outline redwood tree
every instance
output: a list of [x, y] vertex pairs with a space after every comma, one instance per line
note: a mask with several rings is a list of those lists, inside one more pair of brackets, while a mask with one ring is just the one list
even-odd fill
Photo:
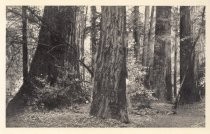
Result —
[[92, 70], [94, 70], [93, 66], [95, 61], [94, 60], [95, 55], [96, 53], [97, 39], [97, 34], [96, 21], [97, 17], [96, 10], [96, 6], [91, 6], [91, 48], [90, 46], [91, 50], [91, 62]]
[[27, 41], [27, 6], [23, 6], [22, 9], [22, 38], [23, 46], [22, 44], [23, 56], [23, 81], [25, 82], [27, 81], [28, 73], [28, 56]]
[[[180, 97], [180, 100], [178, 101], [177, 99], [176, 103], [178, 102], [183, 103], [190, 103], [201, 100], [198, 88], [196, 86], [196, 75], [194, 71], [195, 69], [195, 47], [199, 38], [202, 33], [202, 27], [200, 28], [199, 29], [197, 37], [193, 40], [193, 35], [192, 37], [193, 32], [194, 32], [192, 28], [191, 13], [191, 7], [189, 6], [181, 6], [180, 9], [180, 70], [181, 88], [179, 93]], [[204, 7], [202, 15], [202, 23], [204, 20], [205, 7]]]
[[144, 33], [143, 48], [142, 63], [142, 65], [147, 66], [147, 62], [148, 58], [147, 56], [148, 56], [147, 52], [148, 48], [148, 40], [149, 26], [149, 17], [150, 7], [149, 6], [145, 6], [145, 14], [144, 29]]
[[155, 35], [154, 37], [155, 33], [155, 29], [154, 24], [155, 20], [154, 16], [155, 8], [156, 7], [152, 6], [151, 13], [150, 22], [150, 26], [148, 27], [150, 27], [148, 35], [148, 47], [147, 52], [148, 56], [146, 57], [148, 57], [147, 64], [149, 67], [152, 67], [154, 58], [154, 43], [155, 39], [154, 41]]
[[152, 6], [150, 20], [150, 24], [149, 28], [150, 27], [148, 35], [148, 40], [147, 55], [147, 63], [146, 63], [148, 66], [149, 67], [147, 73], [148, 73], [146, 79], [147, 85], [148, 83], [148, 88], [151, 88], [151, 83], [153, 80], [153, 76], [152, 71], [154, 59], [154, 52], [155, 36], [155, 16], [154, 18], [155, 14], [155, 8], [156, 7]]
[[103, 6], [102, 9], [101, 33], [100, 42], [97, 50], [96, 63], [96, 67], [94, 71], [94, 80], [93, 99], [91, 107], [90, 114], [91, 115], [101, 118], [113, 118], [119, 120], [126, 123], [129, 121], [128, 118], [126, 100], [126, 75], [127, 77], [126, 68], [126, 52], [125, 35], [126, 31], [125, 27], [126, 21], [126, 8], [123, 6], [111, 7]]
[[170, 60], [170, 53], [169, 51], [171, 47], [171, 42], [170, 38], [171, 34], [171, 26], [170, 22], [171, 14], [171, 7], [169, 6], [157, 6], [156, 9], [156, 15], [155, 38], [154, 57], [153, 75], [152, 88], [154, 90], [157, 97], [161, 101], [166, 101], [170, 98], [168, 98], [171, 91], [171, 80], [169, 80], [170, 78], [170, 65], [171, 67]]
[[140, 56], [140, 49], [139, 51], [140, 47], [140, 27], [139, 29], [140, 17], [139, 6], [134, 6], [133, 15], [133, 35], [135, 43], [134, 46], [134, 56], [136, 59], [136, 61], [139, 60]]
[[[76, 13], [76, 38], [75, 36], [76, 40], [76, 41], [78, 52], [80, 56], [80, 61], [81, 59], [84, 64], [84, 42], [86, 34], [85, 31], [86, 27], [87, 13], [87, 7], [83, 6], [79, 7], [78, 6]], [[82, 65], [81, 72], [81, 77], [84, 81], [85, 79], [85, 69]]]
[[[56, 85], [64, 85], [67, 83], [59, 83], [58, 78], [62, 79], [65, 73], [67, 79], [70, 81], [74, 81], [72, 80], [79, 78], [79, 61], [78, 63], [79, 56], [76, 45], [75, 40], [75, 31], [76, 11], [76, 7], [66, 6], [59, 7], [57, 6], [46, 6], [44, 9], [44, 13], [41, 19], [42, 23], [41, 28], [39, 34], [39, 39], [37, 48], [31, 64], [27, 82], [24, 82], [20, 89], [16, 95], [9, 103], [7, 107], [7, 114], [19, 112], [17, 111], [22, 110], [28, 105], [35, 105], [41, 99], [48, 99], [46, 98], [39, 98], [39, 94], [45, 87], [48, 82], [51, 90]], [[70, 86], [71, 90], [80, 91], [81, 88], [79, 84], [75, 84]], [[66, 92], [66, 96], [70, 95], [70, 91], [69, 89], [67, 94]], [[64, 72], [61, 70], [65, 70]]]

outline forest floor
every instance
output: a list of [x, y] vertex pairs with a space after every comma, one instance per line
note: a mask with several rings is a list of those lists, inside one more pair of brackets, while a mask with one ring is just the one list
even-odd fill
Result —
[[77, 106], [77, 107], [60, 110], [55, 110], [46, 112], [25, 112], [15, 116], [7, 117], [6, 123], [6, 127], [128, 127], [132, 128], [137, 127], [205, 127], [205, 102], [200, 102], [202, 103], [197, 103], [181, 106], [177, 110], [177, 114], [172, 114], [168, 109], [168, 105], [157, 103], [155, 107], [151, 109], [146, 109], [140, 112], [133, 109], [129, 109], [129, 116], [130, 122], [129, 124], [125, 124], [113, 119], [100, 119], [93, 117], [89, 116], [89, 109], [90, 105], [88, 104]]

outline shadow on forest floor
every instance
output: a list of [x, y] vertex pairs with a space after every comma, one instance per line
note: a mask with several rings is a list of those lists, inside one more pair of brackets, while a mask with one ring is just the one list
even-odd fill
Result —
[[[198, 103], [181, 106], [180, 105], [178, 109], [176, 114], [159, 113], [147, 115], [148, 114], [142, 115], [136, 114], [133, 110], [129, 110], [129, 114], [130, 122], [129, 124], [125, 124], [115, 120], [111, 119], [98, 119], [94, 117], [90, 117], [88, 114], [89, 110], [89, 104], [78, 106], [78, 108], [72, 108], [60, 110], [55, 110], [47, 112], [25, 112], [21, 114], [12, 117], [8, 117], [6, 123], [6, 127], [132, 127], [187, 127], [205, 127], [205, 104], [203, 101], [202, 103]], [[162, 107], [161, 106], [158, 108], [164, 109], [164, 104]]]

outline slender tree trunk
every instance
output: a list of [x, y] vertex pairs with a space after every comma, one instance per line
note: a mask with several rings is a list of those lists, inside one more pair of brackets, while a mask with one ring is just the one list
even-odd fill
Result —
[[148, 84], [148, 88], [150, 89], [153, 87], [151, 87], [153, 79], [152, 72], [153, 68], [152, 70], [153, 66], [154, 58], [154, 51], [155, 35], [155, 18], [154, 16], [155, 8], [153, 5], [151, 11], [150, 23], [150, 27], [148, 35], [148, 48], [147, 52], [148, 56], [146, 57], [148, 57], [147, 64], [149, 67], [148, 71], [147, 74], [148, 72], [147, 78], [148, 76], [147, 80]]
[[151, 12], [150, 23], [150, 27], [148, 35], [148, 48], [147, 52], [148, 56], [147, 56], [148, 58], [147, 63], [148, 61], [147, 65], [150, 67], [154, 66], [153, 65], [154, 55], [154, 44], [155, 38], [154, 40], [155, 32], [155, 28], [154, 24], [155, 20], [154, 19], [154, 14], [155, 10], [154, 8], [156, 7], [152, 6]]
[[96, 21], [97, 17], [96, 12], [96, 6], [91, 6], [91, 48], [90, 46], [91, 50], [91, 63], [93, 73], [94, 71], [94, 62], [96, 61], [94, 61], [96, 50], [97, 43], [96, 34], [97, 36]]
[[[85, 33], [86, 28], [87, 16], [88, 7], [86, 5], [85, 9], [84, 20], [84, 27], [82, 41], [82, 47], [83, 45], [82, 49], [83, 47], [82, 52], [82, 57], [84, 58], [85, 57], [84, 48], [84, 44], [86, 36], [86, 31]], [[84, 66], [82, 71], [83, 73], [83, 80], [85, 80], [85, 67]]]
[[23, 82], [26, 82], [28, 78], [28, 56], [27, 41], [27, 8], [28, 7], [24, 6], [22, 8], [22, 36], [23, 44], [22, 48], [23, 52]]
[[113, 118], [119, 120], [126, 123], [128, 122], [128, 118], [126, 100], [126, 78], [127, 74], [126, 67], [126, 52], [125, 35], [126, 31], [125, 27], [126, 21], [125, 22], [126, 12], [126, 8], [122, 6], [116, 6], [118, 7], [111, 6], [113, 7], [102, 7], [102, 28], [99, 46], [97, 50], [96, 63], [96, 67], [94, 71], [94, 80], [93, 99], [90, 112], [90, 115], [96, 116], [102, 118]]
[[[37, 48], [34, 57], [32, 61], [30, 70], [28, 76], [29, 80], [22, 85], [20, 89], [16, 95], [9, 103], [7, 107], [7, 114], [16, 113], [23, 110], [26, 106], [31, 105], [35, 105], [41, 100], [46, 99], [38, 97], [40, 92], [45, 88], [46, 83], [50, 83], [50, 89], [52, 89], [56, 84], [60, 86], [65, 85], [65, 83], [61, 83], [57, 78], [62, 79], [67, 79], [70, 81], [74, 81], [74, 79], [78, 79], [80, 75], [79, 72], [79, 56], [75, 40], [75, 31], [76, 11], [76, 7], [66, 7], [48, 6], [44, 8], [43, 20], [41, 28], [39, 34], [39, 39]], [[79, 84], [75, 84], [68, 88], [72, 91], [81, 91], [81, 88]], [[66, 92], [66, 96], [71, 96], [71, 92], [67, 93]], [[64, 103], [69, 103], [68, 101]], [[66, 76], [66, 78], [63, 77]]]
[[163, 7], [159, 6], [157, 7], [156, 8], [156, 16], [155, 37], [154, 59], [153, 74], [152, 88], [154, 89], [156, 95], [159, 100], [164, 101], [168, 100], [167, 99], [168, 91], [166, 88], [169, 87], [168, 82], [166, 80], [168, 77], [170, 70], [169, 66], [171, 65], [168, 60], [169, 60], [169, 55], [170, 54], [166, 53], [169, 49], [171, 45], [171, 39], [170, 41], [171, 31], [171, 26], [170, 22], [171, 14], [171, 7], [169, 6], [165, 6]]
[[[82, 61], [83, 63], [85, 59], [84, 60], [85, 56], [84, 58], [84, 46], [85, 36], [86, 22], [87, 16], [86, 18], [87, 14], [87, 7], [83, 6], [77, 8], [76, 23], [76, 40], [79, 51], [78, 50], [80, 57], [80, 58]], [[84, 81], [85, 79], [85, 69], [82, 65], [81, 72], [81, 76]]]
[[[171, 63], [172, 65], [171, 60], [171, 42], [166, 46], [165, 47], [166, 61], [165, 60], [166, 64], [166, 75], [165, 73], [166, 77], [165, 75], [166, 89], [166, 98], [168, 101], [172, 101], [173, 100], [173, 96], [172, 83], [172, 73], [171, 75], [172, 70], [171, 65], [172, 67]], [[171, 38], [170, 36], [169, 38]]]
[[178, 30], [178, 22], [179, 21], [175, 20], [176, 21], [175, 28], [175, 38], [174, 51], [175, 51], [174, 54], [174, 80], [173, 78], [174, 82], [173, 81], [174, 85], [174, 92], [173, 95], [174, 93], [174, 98], [176, 98], [177, 94], [177, 61], [178, 63], [177, 58], [178, 44], [178, 33], [179, 35]]
[[133, 35], [135, 43], [134, 46], [134, 56], [137, 62], [139, 60], [140, 56], [140, 32], [139, 25], [140, 19], [139, 6], [134, 6], [134, 10], [133, 13], [134, 11], [133, 26]]
[[147, 66], [147, 61], [148, 59], [147, 57], [148, 53], [147, 55], [148, 45], [148, 40], [149, 26], [149, 18], [150, 8], [151, 7], [147, 6], [145, 8], [145, 16], [144, 29], [144, 33], [143, 48], [142, 63], [143, 66]]

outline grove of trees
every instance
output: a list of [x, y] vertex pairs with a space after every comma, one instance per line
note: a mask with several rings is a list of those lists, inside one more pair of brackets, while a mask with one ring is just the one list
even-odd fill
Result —
[[110, 118], [119, 120], [125, 123], [129, 122], [129, 115], [128, 105], [137, 105], [140, 101], [142, 105], [150, 105], [152, 102], [173, 104], [175, 109], [182, 104], [187, 104], [201, 101], [205, 95], [205, 6], [135, 6], [133, 7], [119, 6], [46, 6], [43, 8], [31, 6], [7, 6], [6, 11], [7, 22], [6, 31], [6, 51], [7, 99], [7, 116], [11, 116], [29, 109], [36, 110], [51, 110], [55, 108], [60, 108], [67, 107], [77, 104], [90, 103], [90, 115], [99, 118]]

